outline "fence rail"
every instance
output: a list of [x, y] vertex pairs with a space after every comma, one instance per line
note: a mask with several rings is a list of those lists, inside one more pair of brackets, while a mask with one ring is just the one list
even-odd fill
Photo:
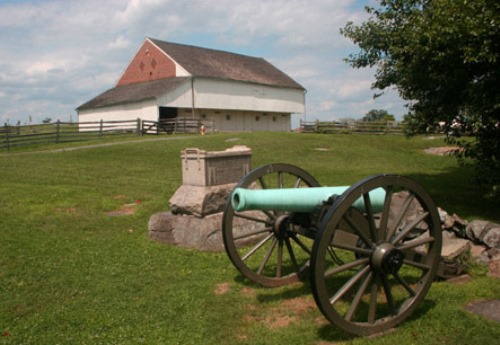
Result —
[[139, 136], [146, 135], [168, 133], [166, 134], [200, 133], [200, 129], [203, 124], [206, 134], [214, 131], [213, 121], [197, 119], [187, 119], [181, 118], [158, 122], [152, 121], [142, 120], [138, 118], [138, 120], [85, 122], [73, 123], [56, 121], [55, 123], [36, 125], [28, 125], [24, 126], [6, 125], [0, 127], [0, 150], [4, 149], [9, 150], [14, 147], [44, 144], [49, 144], [96, 140], [107, 138], [111, 136], [124, 135], [135, 135]]
[[394, 134], [401, 135], [405, 134], [405, 127], [403, 123], [394, 121], [382, 122], [349, 121], [347, 122], [322, 122], [318, 121], [308, 122], [300, 120], [300, 131], [303, 133], [314, 133], [337, 134], [344, 133], [348, 134], [352, 133], [365, 134]]

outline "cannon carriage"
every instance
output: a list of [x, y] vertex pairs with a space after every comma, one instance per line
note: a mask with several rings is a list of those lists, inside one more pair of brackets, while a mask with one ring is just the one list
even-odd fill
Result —
[[408, 177], [386, 174], [369, 177], [351, 186], [322, 187], [313, 176], [298, 167], [286, 164], [271, 164], [253, 170], [239, 181], [224, 209], [222, 229], [225, 249], [234, 266], [248, 279], [263, 286], [272, 287], [289, 284], [309, 278], [314, 298], [319, 309], [330, 322], [348, 333], [366, 335], [382, 332], [396, 326], [409, 316], [424, 298], [433, 282], [440, 259], [441, 245], [441, 229], [438, 211], [429, 195], [422, 186]]

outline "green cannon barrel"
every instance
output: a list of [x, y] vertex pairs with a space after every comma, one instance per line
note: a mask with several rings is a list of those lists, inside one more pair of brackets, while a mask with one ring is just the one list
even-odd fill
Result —
[[[236, 188], [232, 194], [231, 199], [232, 206], [235, 211], [260, 210], [267, 210], [297, 212], [313, 212], [316, 208], [333, 195], [341, 195], [350, 186], [340, 186], [336, 187], [322, 187], [300, 188], [266, 189], [255, 189]], [[379, 212], [382, 210], [386, 194], [384, 188], [379, 188], [369, 192], [370, 200], [374, 212]], [[364, 202], [361, 197], [352, 205], [361, 211], [364, 211]]]

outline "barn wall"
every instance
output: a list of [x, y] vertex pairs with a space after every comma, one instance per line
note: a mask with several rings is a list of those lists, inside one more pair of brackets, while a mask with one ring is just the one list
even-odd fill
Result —
[[192, 108], [192, 101], [191, 82], [187, 82], [182, 85], [178, 87], [174, 90], [170, 91], [162, 96], [158, 100], [158, 105], [161, 106], [171, 107], [186, 108]]
[[[202, 109], [195, 111], [195, 116], [204, 119], [214, 121], [215, 130], [224, 132], [239, 131], [244, 131], [248, 132], [257, 131], [291, 131], [291, 115], [285, 113], [255, 112], [232, 110], [224, 110]], [[190, 117], [190, 110], [186, 108], [185, 116]], [[184, 112], [181, 111], [179, 116], [183, 116]]]
[[116, 86], [121, 86], [136, 83], [143, 82], [184, 75], [187, 73], [174, 61], [151, 42], [146, 40], [134, 57], [117, 83]]
[[106, 121], [119, 121], [134, 120], [140, 117], [142, 120], [157, 121], [158, 119], [158, 107], [155, 100], [150, 100], [137, 103], [119, 105], [103, 108], [80, 110], [78, 115], [79, 117], [79, 122], [91, 122], [103, 120]]
[[248, 83], [210, 79], [203, 79], [197, 78], [194, 83], [195, 99], [195, 105], [197, 108], [216, 109], [225, 109], [268, 112], [297, 113], [303, 113], [305, 110], [305, 96], [303, 90], [280, 88], [262, 85]]

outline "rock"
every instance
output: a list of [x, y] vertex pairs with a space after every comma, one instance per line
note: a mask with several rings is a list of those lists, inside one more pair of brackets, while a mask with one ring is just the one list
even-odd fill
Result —
[[476, 243], [483, 243], [489, 248], [500, 248], [500, 225], [487, 221], [478, 220], [470, 222], [466, 228], [466, 233], [467, 237]]
[[173, 231], [175, 227], [175, 216], [170, 212], [159, 212], [151, 216], [148, 225], [148, 230], [149, 238], [153, 240], [168, 244], [175, 244], [175, 240], [174, 236]]
[[235, 184], [224, 184], [226, 185], [208, 186], [209, 187], [184, 185], [180, 186], [169, 201], [171, 213], [178, 214], [193, 215], [201, 218], [207, 215], [218, 213], [223, 211], [228, 198]]
[[490, 260], [494, 261], [496, 260], [500, 260], [500, 249], [496, 248], [493, 248], [486, 250], [487, 254], [490, 259]]
[[488, 248], [500, 248], [500, 225], [492, 223], [489, 224], [492, 226], [487, 227], [484, 232], [483, 234], [482, 241]]
[[220, 251], [224, 249], [222, 238], [221, 226], [222, 222], [222, 213], [217, 213], [201, 218], [185, 215], [179, 215], [175, 217], [175, 226], [173, 230], [173, 234], [175, 239], [175, 244], [183, 247], [194, 248], [201, 250]]
[[219, 213], [202, 218], [186, 215], [175, 215], [170, 212], [160, 212], [151, 217], [149, 223], [149, 238], [158, 242], [203, 250], [211, 250], [215, 251], [223, 249], [223, 245], [221, 233], [222, 213]]
[[471, 245], [470, 242], [464, 239], [454, 238], [449, 238], [443, 237], [442, 251], [441, 255], [445, 261], [452, 261], [463, 254], [470, 250]]
[[471, 246], [471, 256], [474, 257], [478, 257], [482, 255], [486, 250], [484, 247], [485, 246], [473, 244]]
[[475, 242], [476, 243], [482, 243], [482, 237], [485, 227], [491, 222], [479, 220], [474, 220], [467, 225], [466, 230], [466, 235], [470, 240]]
[[[201, 218], [191, 215], [180, 214], [176, 215], [171, 212], [160, 212], [153, 215], [149, 220], [148, 233], [150, 239], [166, 244], [209, 251], [220, 251], [224, 250], [224, 246], [222, 238], [222, 221], [223, 213], [212, 214]], [[237, 236], [247, 233], [255, 232], [257, 228], [262, 229], [265, 225], [262, 223], [247, 220], [242, 218], [235, 218], [233, 222], [233, 233]], [[265, 217], [263, 213], [257, 211], [255, 212], [248, 212], [247, 215], [256, 218], [261, 218]], [[248, 242], [255, 241], [266, 234], [262, 234], [246, 238]], [[243, 245], [243, 241], [239, 242]]]
[[438, 211], [441, 223], [444, 223], [448, 214], [446, 211], [439, 207], [438, 206]]

